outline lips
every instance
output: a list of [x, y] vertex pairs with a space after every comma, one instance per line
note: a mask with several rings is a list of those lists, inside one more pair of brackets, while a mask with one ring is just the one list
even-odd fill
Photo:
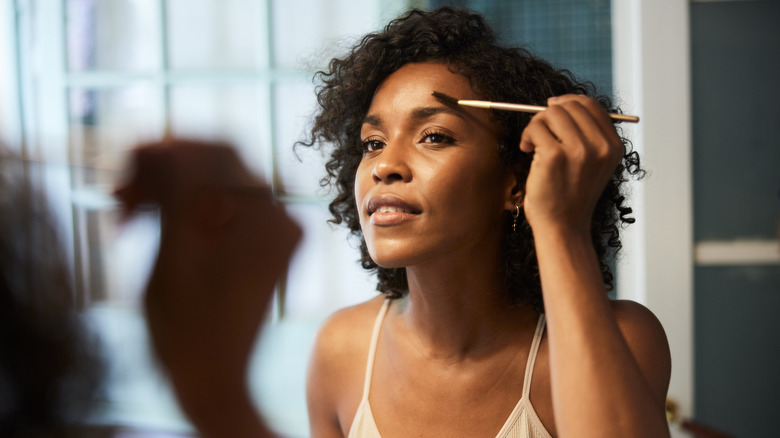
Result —
[[367, 211], [370, 216], [376, 213], [395, 213], [416, 214], [420, 214], [420, 209], [394, 195], [386, 195], [377, 195], [370, 198], [367, 204]]
[[370, 198], [367, 203], [367, 212], [370, 217], [370, 223], [381, 226], [396, 225], [411, 219], [421, 212], [421, 209], [413, 205], [394, 195], [384, 194], [386, 195], [377, 195]]
[[376, 209], [375, 213], [388, 213], [392, 212], [401, 213], [407, 213], [412, 214], [412, 211], [408, 209], [397, 207], [389, 206], [385, 206], [383, 205]]

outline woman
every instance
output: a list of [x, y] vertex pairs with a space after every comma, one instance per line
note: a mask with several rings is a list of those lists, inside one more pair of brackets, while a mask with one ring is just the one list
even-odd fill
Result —
[[[665, 333], [656, 318], [640, 304], [607, 299], [612, 277], [605, 257], [619, 246], [618, 225], [632, 221], [619, 189], [628, 174], [641, 174], [636, 153], [628, 151], [607, 114], [608, 100], [585, 97], [591, 90], [522, 49], [500, 48], [482, 16], [446, 8], [431, 12], [413, 11], [390, 23], [383, 32], [366, 36], [345, 58], [332, 60], [318, 93], [320, 107], [309, 144], [330, 143], [335, 147], [326, 168], [338, 193], [330, 208], [336, 223], [345, 223], [361, 242], [362, 266], [377, 270], [379, 297], [335, 313], [323, 326], [314, 347], [307, 386], [311, 430], [314, 437], [349, 436], [485, 436], [668, 436], [663, 407], [670, 374], [670, 358]], [[458, 98], [549, 105], [549, 109], [534, 116], [453, 106], [432, 97], [433, 90]]]

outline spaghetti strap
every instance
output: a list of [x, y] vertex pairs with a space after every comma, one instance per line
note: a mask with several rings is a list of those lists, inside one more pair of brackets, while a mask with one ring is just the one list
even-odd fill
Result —
[[529, 352], [529, 356], [527, 360], [526, 368], [523, 383], [522, 398], [528, 399], [530, 392], [531, 381], [535, 362], [542, 338], [545, 326], [545, 314], [540, 314], [540, 315]]
[[[531, 437], [542, 438], [551, 438], [535, 411], [528, 396], [535, 361], [543, 335], [545, 325], [544, 315], [540, 315], [531, 345], [527, 362], [523, 386], [523, 395], [517, 403], [496, 437], [501, 438]], [[353, 418], [347, 437], [351, 438], [366, 437], [380, 438], [381, 434], [376, 424], [369, 401], [370, 388], [377, 345], [383, 321], [390, 305], [390, 300], [386, 300], [378, 314], [374, 325], [368, 352], [364, 385], [362, 399]]]
[[383, 321], [389, 307], [391, 300], [386, 298], [375, 321], [373, 328], [371, 340], [368, 353], [362, 399], [368, 399], [372, 375], [374, 359], [379, 335]]

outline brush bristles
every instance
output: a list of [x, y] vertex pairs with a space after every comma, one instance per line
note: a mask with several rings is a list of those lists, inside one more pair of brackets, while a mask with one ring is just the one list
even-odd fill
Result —
[[458, 106], [458, 99], [437, 91], [433, 91], [432, 94], [435, 97], [440, 101], [445, 104], [451, 106]]

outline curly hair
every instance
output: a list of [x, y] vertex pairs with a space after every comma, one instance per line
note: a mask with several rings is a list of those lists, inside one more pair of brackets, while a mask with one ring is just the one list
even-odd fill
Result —
[[[370, 106], [376, 89], [391, 74], [406, 64], [425, 62], [441, 63], [466, 78], [477, 95], [486, 100], [545, 105], [549, 97], [567, 94], [591, 95], [610, 112], [618, 112], [607, 96], [596, 96], [595, 87], [589, 82], [577, 82], [569, 71], [557, 69], [525, 48], [500, 47], [494, 32], [481, 15], [467, 10], [445, 7], [433, 11], [411, 10], [388, 24], [381, 32], [368, 34], [359, 41], [344, 58], [331, 60], [326, 70], [315, 73], [319, 110], [314, 119], [310, 139], [299, 144], [313, 147], [332, 146], [332, 151], [326, 165], [327, 175], [320, 183], [325, 187], [335, 187], [336, 195], [329, 206], [333, 223], [345, 225], [360, 242], [361, 264], [365, 269], [377, 271], [378, 289], [393, 299], [409, 293], [405, 268], [381, 268], [370, 258], [360, 226], [354, 191], [356, 171], [362, 158], [362, 150], [359, 136], [364, 117]], [[634, 222], [621, 190], [629, 175], [642, 176], [638, 154], [631, 150], [630, 143], [623, 138], [626, 154], [601, 195], [592, 218], [591, 235], [599, 260], [604, 282], [608, 290], [614, 285], [609, 260], [620, 248], [619, 227]], [[503, 273], [505, 289], [515, 303], [528, 303], [539, 311], [543, 310], [538, 264], [531, 227], [521, 213], [514, 233], [507, 232], [503, 247]], [[494, 111], [492, 116], [499, 130], [499, 156], [506, 166], [518, 166], [528, 174], [532, 156], [521, 152], [518, 147], [521, 135], [531, 118], [530, 114]], [[510, 228], [511, 217], [508, 211], [505, 216], [506, 228]]]

